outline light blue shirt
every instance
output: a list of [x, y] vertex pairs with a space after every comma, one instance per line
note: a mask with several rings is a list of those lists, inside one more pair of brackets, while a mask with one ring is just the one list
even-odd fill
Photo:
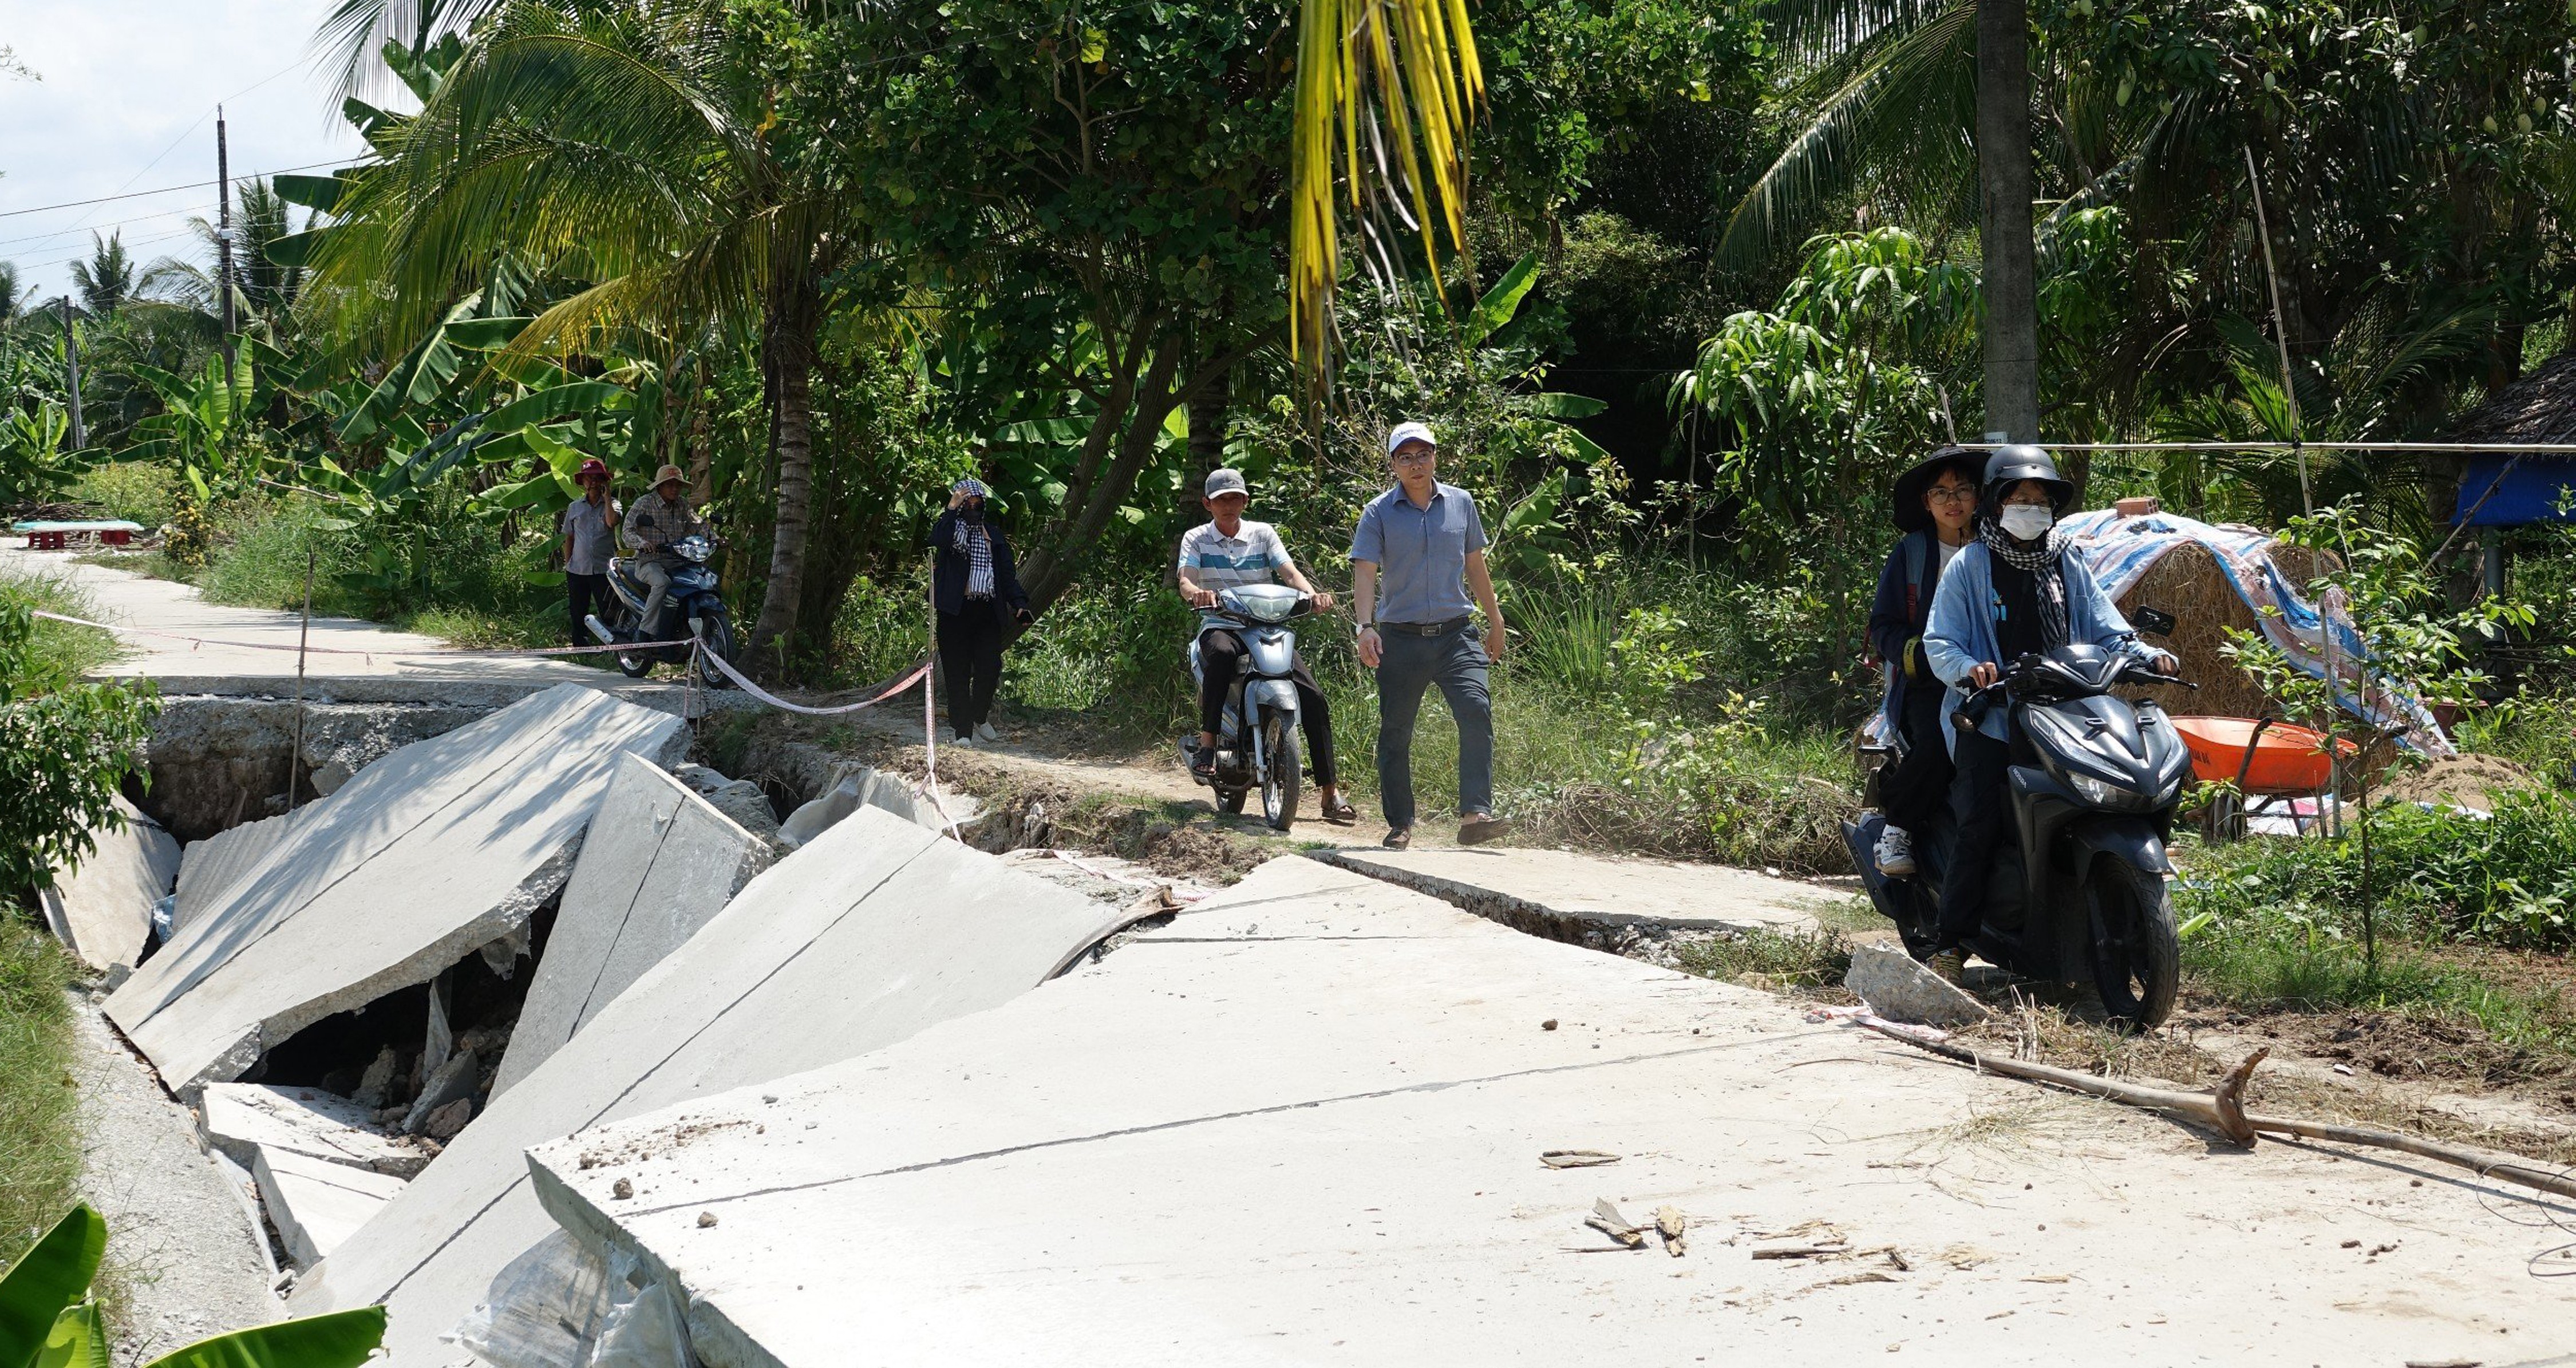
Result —
[[[1992, 583], [1991, 552], [1980, 542], [1964, 548], [1941, 574], [1923, 641], [1924, 656], [1936, 675], [1949, 685], [1942, 716], [1944, 736], [1956, 749], [1951, 718], [1965, 702], [1969, 674], [1978, 663], [2002, 664], [1994, 624], [2003, 607]], [[2069, 642], [2123, 651], [2148, 664], [2158, 653], [2136, 641], [2135, 632], [2076, 553], [2061, 552], [2067, 602]], [[2008, 740], [2008, 708], [1990, 709], [1979, 724], [1980, 732], [1998, 741]]]
[[1375, 617], [1382, 622], [1422, 624], [1443, 623], [1467, 616], [1473, 608], [1464, 579], [1466, 556], [1490, 544], [1472, 498], [1462, 489], [1436, 481], [1430, 506], [1418, 509], [1398, 485], [1367, 504], [1358, 522], [1349, 554], [1352, 560], [1371, 562], [1380, 567]]

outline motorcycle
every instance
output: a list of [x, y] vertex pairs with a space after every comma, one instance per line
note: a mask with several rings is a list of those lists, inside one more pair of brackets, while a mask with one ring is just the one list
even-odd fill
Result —
[[[2173, 1007], [2179, 979], [2179, 944], [2166, 878], [2174, 871], [2166, 849], [2191, 762], [2188, 749], [2161, 706], [2112, 696], [2117, 685], [2182, 683], [2122, 654], [2091, 646], [2069, 646], [2016, 660], [1997, 682], [1969, 694], [1953, 725], [1973, 728], [1993, 707], [2006, 704], [2035, 764], [2014, 763], [2007, 772], [2011, 816], [1990, 868], [1982, 924], [1964, 948], [2013, 973], [2036, 980], [2073, 984], [2088, 975], [2112, 1019], [2138, 1028], [2161, 1024]], [[1874, 812], [1842, 827], [1874, 907], [1896, 924], [1918, 959], [1933, 950], [1939, 922], [1940, 859], [1948, 844], [1948, 815], [1935, 831], [1913, 833], [1920, 873], [1896, 879], [1878, 873], [1872, 852], [1886, 819]]]
[[710, 654], [732, 663], [735, 646], [729, 612], [720, 594], [717, 571], [707, 563], [715, 547], [705, 535], [691, 535], [671, 544], [670, 552], [682, 562], [671, 570], [669, 587], [656, 623], [642, 623], [639, 618], [652, 589], [635, 575], [629, 557], [611, 557], [607, 582], [621, 606], [615, 624], [604, 624], [596, 614], [585, 615], [585, 625], [604, 646], [638, 642], [681, 641], [685, 644], [617, 652], [617, 667], [630, 678], [644, 677], [656, 663], [694, 663], [701, 682], [709, 688], [731, 687], [731, 679], [706, 659]]
[[[1219, 591], [1217, 606], [1200, 610], [1202, 623], [1187, 652], [1193, 682], [1204, 688], [1200, 638], [1213, 631], [1234, 631], [1245, 644], [1245, 670], [1227, 686], [1220, 727], [1216, 733], [1215, 774], [1197, 781], [1212, 787], [1220, 811], [1242, 813], [1249, 792], [1259, 791], [1265, 820], [1274, 830], [1289, 831], [1297, 813], [1301, 781], [1299, 700], [1293, 675], [1297, 635], [1282, 623], [1313, 611], [1313, 598], [1280, 584], [1247, 584]], [[1181, 741], [1185, 761], [1195, 761], [1199, 743], [1194, 733]]]

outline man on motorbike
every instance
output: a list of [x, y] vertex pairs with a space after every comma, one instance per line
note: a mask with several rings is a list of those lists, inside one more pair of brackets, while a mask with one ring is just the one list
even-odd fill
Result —
[[628, 545], [637, 553], [630, 565], [636, 577], [648, 586], [649, 592], [636, 626], [638, 639], [648, 639], [657, 629], [657, 619], [668, 592], [672, 572], [681, 562], [669, 548], [688, 536], [706, 534], [706, 525], [689, 506], [684, 472], [677, 465], [665, 464], [656, 473], [653, 489], [634, 503], [624, 518], [623, 531]]
[[[1330, 610], [1334, 596], [1315, 589], [1294, 563], [1272, 526], [1243, 519], [1250, 498], [1243, 476], [1233, 469], [1219, 469], [1206, 477], [1201, 502], [1212, 520], [1188, 531], [1179, 543], [1177, 584], [1185, 600], [1196, 610], [1217, 607], [1220, 591], [1242, 585], [1281, 582], [1313, 598], [1316, 611]], [[1203, 631], [1198, 640], [1201, 668], [1199, 745], [1192, 763], [1193, 774], [1210, 780], [1215, 774], [1216, 737], [1228, 689], [1243, 667], [1246, 653], [1241, 639], [1232, 631]], [[1327, 821], [1342, 826], [1355, 822], [1355, 809], [1339, 792], [1328, 705], [1301, 655], [1296, 658], [1293, 677], [1322, 812]]]
[[1892, 520], [1903, 534], [1881, 571], [1869, 624], [1870, 645], [1886, 672], [1881, 727], [1897, 758], [1878, 773], [1878, 801], [1886, 822], [1873, 854], [1880, 873], [1900, 879], [1918, 874], [1912, 835], [1928, 826], [1946, 800], [1953, 769], [1941, 725], [1943, 693], [1921, 648], [1937, 584], [1956, 556], [1976, 540], [1974, 526], [1983, 460], [1958, 447], [1944, 447], [1899, 476], [1894, 489]]
[[2029, 741], [2012, 733], [2009, 708], [1993, 707], [1969, 730], [1954, 724], [1971, 691], [1997, 683], [2010, 661], [2074, 643], [2123, 652], [2164, 673], [2176, 667], [2171, 655], [2145, 646], [2078, 556], [2068, 555], [2055, 525], [2075, 492], [2043, 448], [2016, 444], [1995, 449], [1982, 472], [1976, 543], [1964, 549], [1941, 576], [1922, 646], [1932, 670], [1948, 687], [1943, 716], [1955, 770], [1949, 793], [1955, 830], [1942, 879], [1939, 927], [1928, 966], [1953, 982], [1960, 976], [1966, 942], [1980, 927], [1990, 864], [2008, 818], [2007, 772], [2018, 756], [2028, 761]]

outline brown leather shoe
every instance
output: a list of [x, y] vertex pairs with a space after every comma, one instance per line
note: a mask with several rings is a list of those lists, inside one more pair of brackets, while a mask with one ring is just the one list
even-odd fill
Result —
[[1408, 848], [1411, 841], [1411, 832], [1409, 828], [1391, 828], [1381, 842], [1382, 846], [1387, 849], [1402, 850]]
[[1511, 821], [1480, 814], [1478, 820], [1462, 821], [1458, 829], [1457, 841], [1461, 845], [1469, 846], [1482, 844], [1501, 839], [1512, 832], [1514, 825]]

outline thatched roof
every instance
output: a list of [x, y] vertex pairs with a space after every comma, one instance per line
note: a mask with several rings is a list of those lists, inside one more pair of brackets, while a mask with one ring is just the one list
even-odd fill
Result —
[[2459, 442], [2576, 443], [2576, 348], [2555, 356], [2455, 423], [2450, 440]]

